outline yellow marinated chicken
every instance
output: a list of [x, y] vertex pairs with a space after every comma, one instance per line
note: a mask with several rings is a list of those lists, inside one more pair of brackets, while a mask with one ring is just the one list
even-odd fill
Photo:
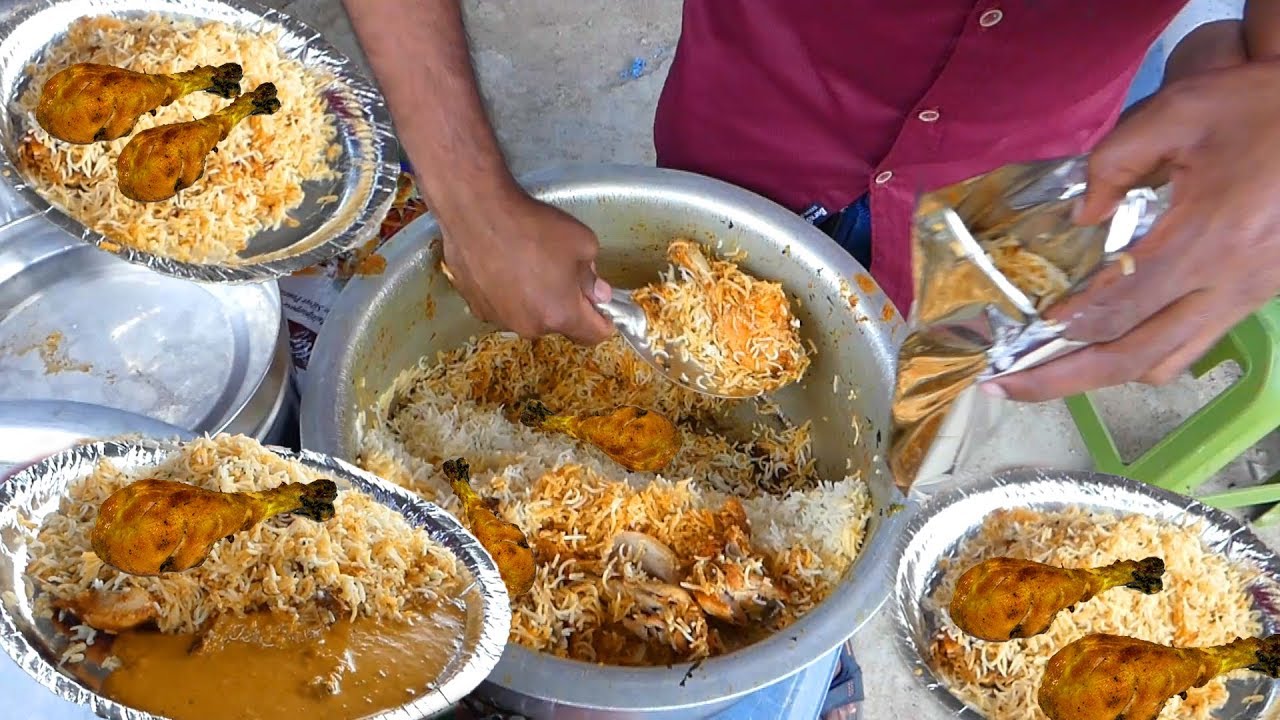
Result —
[[230, 99], [239, 95], [243, 73], [240, 65], [232, 63], [216, 66], [202, 66], [180, 73], [151, 75], [108, 65], [80, 63], [63, 69], [48, 79], [42, 89], [36, 112], [37, 123], [52, 136], [69, 143], [82, 144], [114, 140], [128, 135], [142, 115], [172, 103], [184, 96], [200, 90]]
[[485, 498], [476, 493], [469, 483], [469, 466], [463, 458], [444, 462], [442, 469], [454, 492], [461, 502], [469, 529], [493, 558], [512, 599], [530, 591], [537, 573], [535, 556], [524, 534], [518, 526], [503, 519], [496, 512], [496, 502]]
[[281, 107], [273, 83], [264, 83], [250, 93], [241, 96], [225, 108], [201, 119], [151, 128], [135, 135], [117, 157], [117, 171], [120, 190], [126, 197], [139, 202], [156, 202], [169, 199], [201, 178], [205, 169], [206, 158], [237, 124], [252, 115], [271, 115]]
[[1159, 592], [1163, 586], [1164, 561], [1159, 558], [1147, 558], [1140, 561], [1123, 561], [1099, 568], [1061, 568], [1032, 561], [1003, 557], [997, 557], [981, 562], [965, 571], [958, 580], [950, 606], [951, 618], [962, 631], [980, 639], [997, 642], [1034, 636], [1047, 631], [1059, 611], [1090, 599], [1099, 593], [1114, 587], [1123, 586], [1148, 594]]
[[291, 483], [261, 492], [222, 493], [175, 481], [145, 479], [130, 484], [111, 494], [101, 507], [90, 537], [92, 548], [102, 561], [124, 573], [145, 576], [184, 571], [202, 564], [216, 543], [276, 515], [290, 513], [322, 522], [333, 517], [337, 486], [330, 480], [319, 480], [309, 483]]
[[1038, 694], [1038, 704], [1051, 720], [1155, 720], [1168, 700], [1194, 687], [1202, 687], [1216, 676], [1239, 669], [1250, 669], [1280, 678], [1280, 634], [1264, 638], [1239, 639], [1223, 646], [1203, 648], [1174, 648], [1128, 637], [1094, 633], [1062, 647], [1048, 662]]
[[554, 414], [541, 402], [534, 400], [526, 403], [521, 413], [521, 422], [535, 428], [560, 432], [594, 445], [623, 467], [634, 472], [657, 472], [671, 462], [681, 448], [682, 436], [674, 424], [663, 415], [636, 406], [621, 406], [607, 413], [591, 414]]

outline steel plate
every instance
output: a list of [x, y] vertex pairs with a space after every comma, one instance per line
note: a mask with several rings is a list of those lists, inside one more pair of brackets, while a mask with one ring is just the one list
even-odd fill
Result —
[[[78, 446], [57, 454], [19, 472], [0, 485], [0, 646], [33, 678], [71, 703], [87, 706], [101, 717], [119, 720], [163, 720], [155, 716], [103, 698], [56, 661], [66, 642], [47, 621], [34, 617], [31, 593], [24, 574], [29, 555], [23, 520], [38, 522], [55, 511], [69, 484], [88, 475], [102, 458], [130, 471], [162, 464], [180, 445], [171, 441], [146, 440], [128, 443], [102, 442]], [[476, 540], [449, 514], [403, 489], [345, 463], [320, 454], [272, 448], [278, 454], [325, 473], [337, 482], [341, 490], [358, 490], [402, 514], [412, 526], [424, 528], [433, 540], [455, 553], [475, 581], [463, 597], [469, 611], [465, 641], [435, 683], [403, 706], [367, 716], [367, 720], [415, 720], [443, 713], [485, 679], [496, 664], [506, 642], [510, 624], [509, 598], [493, 561]]]
[[188, 431], [144, 416], [99, 406], [67, 401], [0, 401], [0, 482], [12, 471], [76, 444], [90, 440], [136, 435], [158, 438], [185, 438], [191, 436]]
[[[399, 170], [398, 146], [383, 96], [355, 65], [304, 23], [255, 3], [238, 0], [33, 0], [17, 4], [0, 25], [0, 96], [5, 108], [0, 114], [0, 177], [8, 181], [24, 203], [70, 233], [100, 247], [108, 239], [48, 203], [24, 178], [13, 161], [17, 147], [32, 121], [16, 108], [16, 102], [28, 85], [27, 65], [39, 62], [47, 48], [61, 39], [72, 20], [89, 16], [137, 16], [156, 13], [188, 20], [217, 20], [258, 32], [271, 25], [282, 28], [281, 49], [314, 71], [331, 77], [323, 96], [337, 125], [341, 156], [333, 163], [340, 176], [332, 181], [306, 184], [304, 204], [289, 213], [300, 225], [259, 232], [233, 264], [220, 265], [179, 262], [108, 242], [107, 248], [128, 260], [174, 276], [210, 282], [238, 282], [270, 280], [315, 264], [371, 240], [392, 202]], [[337, 196], [339, 201], [321, 205], [319, 198]]]
[[251, 399], [271, 365], [281, 332], [280, 295], [275, 283], [229, 285], [193, 283], [156, 274], [83, 244], [35, 217], [0, 229], [0, 400], [52, 399], [85, 402], [140, 414], [196, 432], [215, 432], [227, 426]]
[[[1171, 523], [1203, 521], [1202, 539], [1206, 546], [1238, 565], [1259, 572], [1249, 591], [1264, 620], [1265, 634], [1280, 632], [1280, 559], [1258, 538], [1230, 515], [1196, 501], [1134, 480], [1093, 472], [1019, 470], [937, 495], [918, 509], [902, 537], [893, 596], [900, 650], [928, 691], [958, 717], [975, 718], [983, 716], [952, 695], [936, 670], [927, 650], [936, 632], [948, 622], [944, 609], [929, 601], [944, 577], [939, 562], [953, 557], [979, 531], [986, 516], [994, 510], [1018, 508], [1054, 512], [1071, 506], [1120, 515], [1139, 514]], [[1223, 720], [1249, 720], [1266, 716], [1280, 696], [1280, 684], [1261, 676], [1229, 681], [1230, 699], [1213, 717]], [[1265, 702], [1245, 703], [1244, 698], [1253, 695], [1265, 696]]]

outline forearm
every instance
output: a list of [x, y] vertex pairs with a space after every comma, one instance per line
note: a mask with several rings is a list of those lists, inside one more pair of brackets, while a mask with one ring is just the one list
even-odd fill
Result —
[[1249, 60], [1268, 60], [1280, 57], [1280, 0], [1248, 0], [1244, 10], [1244, 35]]
[[1227, 19], [1211, 22], [1199, 26], [1180, 41], [1166, 61], [1163, 84], [1167, 85], [1178, 80], [1201, 72], [1232, 67], [1246, 63], [1249, 58], [1246, 47], [1244, 25], [1243, 21]]
[[486, 114], [470, 59], [459, 0], [344, 0], [350, 19], [390, 107], [403, 148], [415, 170], [422, 191], [432, 208], [443, 215], [466, 203], [477, 194], [500, 193], [515, 187]]

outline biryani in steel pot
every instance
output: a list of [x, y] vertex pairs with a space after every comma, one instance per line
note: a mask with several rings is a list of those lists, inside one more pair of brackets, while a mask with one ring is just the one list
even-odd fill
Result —
[[230, 263], [258, 232], [299, 222], [288, 214], [303, 203], [305, 183], [337, 178], [331, 163], [341, 155], [336, 128], [322, 95], [328, 78], [283, 53], [278, 43], [282, 28], [246, 29], [215, 21], [193, 22], [152, 15], [138, 18], [90, 17], [77, 19], [38, 64], [27, 68], [31, 80], [16, 105], [27, 119], [15, 162], [37, 192], [86, 226], [121, 245], [184, 262]]
[[[661, 666], [728, 653], [783, 629], [828, 597], [862, 548], [871, 507], [869, 490], [857, 470], [835, 479], [820, 477], [811, 454], [809, 423], [792, 426], [762, 422], [750, 428], [733, 427], [728, 418], [736, 402], [697, 393], [667, 381], [616, 337], [594, 347], [580, 347], [556, 335], [532, 341], [495, 331], [405, 370], [360, 423], [359, 465], [461, 515], [465, 511], [445, 460], [461, 454], [470, 460], [470, 484], [495, 514], [518, 529], [535, 557], [529, 589], [510, 587], [513, 605], [511, 640], [533, 650], [592, 663], [632, 666]], [[718, 278], [741, 290], [748, 281], [764, 288], [758, 296], [784, 305], [761, 317], [784, 319], [779, 342], [744, 344], [721, 358], [728, 365], [766, 370], [764, 382], [802, 373], [809, 361], [804, 349], [786, 358], [776, 348], [801, 347], [781, 286], [751, 278], [707, 249], [679, 239], [672, 247], [707, 254]], [[640, 290], [652, 319], [654, 310], [692, 329], [689, 336], [715, 339], [716, 324], [689, 317], [706, 311], [706, 298], [727, 290], [705, 285], [696, 293], [661, 284]], [[690, 279], [670, 275], [666, 284]]]
[[30, 531], [28, 575], [37, 616], [49, 619], [71, 639], [58, 662], [101, 695], [135, 708], [179, 720], [299, 717], [354, 718], [401, 705], [428, 691], [465, 640], [467, 614], [461, 600], [472, 580], [456, 557], [395, 511], [358, 490], [342, 490], [311, 467], [279, 456], [247, 437], [224, 435], [187, 442], [161, 465], [127, 472], [106, 459], [89, 475], [71, 484], [58, 509]]

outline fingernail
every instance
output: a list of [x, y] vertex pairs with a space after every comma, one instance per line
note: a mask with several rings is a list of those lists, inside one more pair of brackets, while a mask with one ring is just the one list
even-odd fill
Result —
[[604, 279], [597, 278], [594, 283], [592, 291], [595, 302], [606, 302], [611, 299], [611, 287]]
[[980, 391], [981, 391], [989, 396], [1000, 399], [1007, 399], [1008, 395], [1005, 389], [997, 383], [988, 382], [979, 384]]

